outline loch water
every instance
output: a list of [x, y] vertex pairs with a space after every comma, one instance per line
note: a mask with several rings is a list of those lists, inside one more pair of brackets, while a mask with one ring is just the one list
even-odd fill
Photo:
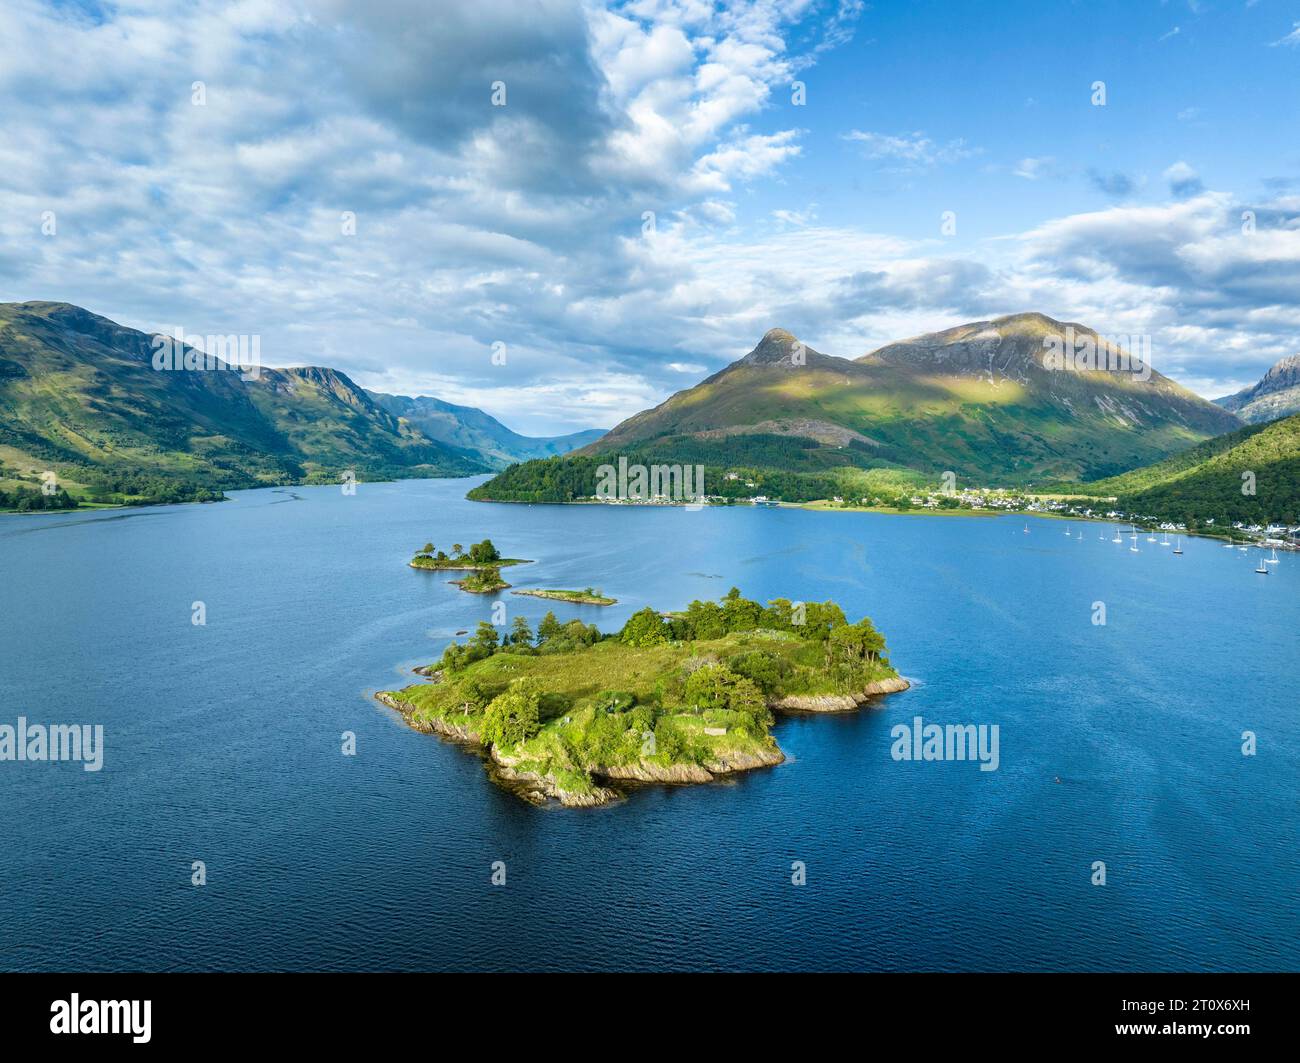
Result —
[[[1136, 554], [1100, 526], [1034, 518], [891, 515], [752, 507], [703, 508], [483, 504], [464, 500], [470, 479], [235, 492], [224, 504], [0, 517], [0, 722], [103, 724], [103, 770], [67, 763], [0, 762], [0, 969], [11, 970], [664, 970], [1300, 970], [1300, 554], [1255, 575], [1258, 555], [1186, 538], [1182, 557], [1140, 536]], [[489, 618], [493, 599], [468, 594], [405, 563], [423, 542], [469, 544], [488, 536], [506, 555], [536, 560], [505, 572], [515, 587], [600, 588], [620, 603], [604, 610], [503, 594], [509, 615], [579, 617], [610, 630], [647, 603], [666, 610], [737, 587], [751, 599], [837, 600], [851, 619], [871, 615], [913, 688], [854, 714], [781, 718], [774, 731], [787, 763], [710, 786], [635, 789], [625, 801], [591, 811], [533, 807], [492, 783], [476, 755], [409, 728], [372, 693], [405, 684], [459, 632]], [[998, 770], [967, 762], [898, 762], [891, 757], [891, 728], [914, 721], [999, 726]], [[493, 862], [505, 861], [506, 885], [491, 885]], [[356, 734], [356, 756], [340, 752], [345, 731]], [[206, 865], [206, 885], [191, 884], [195, 860]], [[1256, 755], [1243, 756], [1243, 732], [1255, 735]]]

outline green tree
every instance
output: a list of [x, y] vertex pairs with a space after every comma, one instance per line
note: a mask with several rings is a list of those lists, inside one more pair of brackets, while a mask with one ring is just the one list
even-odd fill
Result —
[[547, 641], [560, 635], [563, 629], [553, 611], [547, 611], [539, 625], [538, 632], [538, 643]]
[[488, 565], [470, 574], [466, 581], [466, 587], [485, 590], [498, 588], [502, 583], [499, 567], [492, 565]]
[[453, 673], [460, 671], [468, 663], [466, 648], [454, 642], [445, 647], [439, 666], [444, 669]]
[[533, 640], [533, 633], [526, 617], [518, 616], [514, 619], [509, 641], [513, 646], [530, 646]]
[[761, 650], [750, 650], [732, 657], [728, 662], [729, 667], [737, 674], [751, 680], [766, 694], [775, 694], [779, 689], [781, 680], [790, 667], [782, 658]]
[[691, 601], [687, 609], [686, 617], [690, 631], [690, 637], [702, 640], [720, 638], [727, 632], [722, 607], [712, 601]]
[[540, 692], [535, 680], [525, 677], [512, 681], [508, 689], [490, 702], [484, 713], [482, 737], [486, 744], [502, 748], [512, 747], [535, 736], [541, 729], [539, 706]]
[[464, 705], [468, 711], [475, 712], [484, 709], [490, 700], [486, 690], [478, 678], [473, 676], [467, 676], [461, 684], [459, 689]]
[[490, 539], [486, 539], [470, 547], [470, 559], [479, 565], [499, 560], [500, 554]]
[[480, 621], [477, 626], [476, 632], [470, 644], [475, 648], [481, 651], [486, 655], [490, 655], [498, 649], [499, 643], [499, 637], [496, 627], [487, 621]]
[[666, 718], [661, 717], [657, 722], [654, 731], [656, 758], [667, 764], [677, 763], [685, 759], [688, 752], [688, 744], [680, 729]]
[[773, 721], [764, 696], [758, 686], [746, 677], [738, 676], [727, 691], [727, 707], [732, 711], [743, 714], [750, 721], [749, 728], [755, 735], [761, 735]]
[[828, 655], [837, 660], [847, 664], [857, 664], [865, 660], [874, 662], [885, 647], [884, 638], [874, 627], [869, 618], [864, 618], [853, 624], [841, 624], [831, 629], [827, 645]]
[[804, 638], [813, 641], [822, 641], [828, 638], [832, 628], [845, 623], [846, 619], [842, 609], [834, 602], [829, 600], [822, 603], [810, 602], [804, 604], [804, 625], [800, 627], [796, 625], [793, 629]]
[[711, 664], [695, 670], [686, 680], [685, 697], [688, 704], [706, 710], [719, 710], [724, 709], [743, 714], [748, 718], [750, 729], [759, 734], [772, 721], [763, 693], [753, 681], [734, 672], [724, 664]]
[[630, 616], [619, 637], [623, 643], [638, 647], [645, 647], [666, 642], [668, 637], [667, 626], [661, 616], [652, 608], [646, 607]]
[[742, 598], [737, 588], [733, 587], [724, 600], [722, 606], [723, 621], [727, 632], [752, 630], [760, 626], [762, 617], [762, 608], [758, 603]]
[[769, 601], [769, 606], [763, 613], [763, 626], [778, 630], [793, 630], [793, 604], [789, 599], [780, 598]]
[[728, 707], [728, 697], [731, 686], [740, 678], [727, 667], [720, 664], [709, 664], [694, 670], [686, 680], [685, 695], [688, 705], [703, 709], [724, 709]]

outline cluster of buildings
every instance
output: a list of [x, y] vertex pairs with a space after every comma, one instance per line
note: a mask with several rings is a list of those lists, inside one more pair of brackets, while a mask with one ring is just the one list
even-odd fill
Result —
[[[1143, 526], [1169, 532], [1186, 532], [1186, 526], [1183, 522], [1163, 521], [1114, 509], [1103, 509], [1105, 498], [1093, 503], [1085, 503], [1077, 499], [1050, 498], [1001, 490], [967, 489], [950, 492], [940, 490], [921, 492], [908, 497], [911, 506], [918, 509], [939, 510], [957, 508], [987, 511], [1017, 512], [1078, 517], [1082, 519], [1121, 521], [1135, 521]], [[1300, 525], [1272, 524], [1266, 525], [1232, 522], [1231, 532], [1258, 540], [1265, 546], [1291, 549], [1300, 548]], [[858, 504], [865, 506], [889, 506], [899, 504], [897, 499], [877, 497], [863, 497]], [[1214, 519], [1207, 519], [1202, 526], [1205, 530], [1214, 530]], [[832, 501], [844, 505], [844, 499], [838, 496]]]

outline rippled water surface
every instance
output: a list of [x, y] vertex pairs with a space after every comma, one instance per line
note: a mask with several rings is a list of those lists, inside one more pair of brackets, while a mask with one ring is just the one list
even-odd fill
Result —
[[[1300, 681], [1300, 556], [1287, 554], [1266, 578], [1252, 573], [1257, 556], [1190, 539], [1182, 556], [1140, 539], [1138, 553], [1057, 521], [826, 513], [741, 507], [709, 510], [491, 505], [464, 501], [467, 480], [402, 483], [240, 492], [227, 504], [0, 518], [0, 721], [103, 723], [107, 751], [98, 774], [71, 764], [0, 763], [0, 969], [1300, 969]], [[507, 576], [518, 587], [600, 587], [621, 605], [599, 610], [506, 595], [509, 610], [537, 621], [547, 608], [613, 628], [646, 603], [667, 609], [738, 586], [750, 598], [827, 599], [874, 619], [915, 688], [856, 715], [783, 719], [775, 731], [789, 762], [721, 785], [635, 791], [627, 801], [599, 810], [535, 809], [491, 784], [475, 756], [411, 729], [369, 697], [438, 655], [450, 636], [488, 617], [491, 603], [404, 564], [422, 542], [469, 544], [487, 535], [508, 555], [537, 559]], [[892, 761], [890, 727], [913, 720], [1000, 725], [1000, 767]], [[506, 861], [507, 885], [489, 885], [492, 861]], [[340, 755], [340, 734], [355, 731], [358, 755]], [[190, 885], [192, 861], [206, 862], [207, 886]], [[805, 862], [807, 885], [791, 886], [791, 862]], [[1257, 734], [1258, 756], [1241, 755], [1245, 730]], [[207, 626], [191, 625], [193, 602], [206, 603]], [[1090, 884], [1097, 860], [1107, 865], [1107, 885]], [[1093, 625], [1093, 602], [1105, 602], [1108, 624]]]

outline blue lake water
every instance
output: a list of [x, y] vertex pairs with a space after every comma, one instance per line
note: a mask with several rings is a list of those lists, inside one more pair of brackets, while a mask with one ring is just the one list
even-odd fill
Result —
[[[1253, 574], [1257, 557], [1192, 538], [1181, 557], [1142, 538], [1136, 555], [1083, 524], [1080, 542], [1058, 521], [828, 513], [743, 507], [703, 509], [491, 505], [464, 501], [468, 480], [414, 482], [239, 492], [226, 504], [0, 518], [0, 720], [104, 724], [104, 770], [90, 774], [76, 764], [0, 763], [0, 969], [507, 969], [1300, 970], [1300, 679], [1300, 555], [1286, 555], [1267, 577]], [[859, 714], [782, 719], [775, 731], [789, 762], [721, 785], [638, 789], [627, 801], [597, 810], [536, 809], [492, 784], [476, 756], [410, 729], [369, 695], [414, 681], [408, 669], [434, 659], [454, 633], [490, 616], [491, 603], [405, 564], [426, 539], [442, 547], [483, 539], [538, 563], [506, 572], [515, 587], [600, 587], [621, 602], [607, 610], [505, 595], [509, 614], [579, 616], [610, 630], [647, 602], [665, 610], [739, 586], [748, 598], [837, 599], [852, 619], [870, 614], [914, 689]], [[892, 760], [890, 728], [917, 715], [929, 722], [1000, 725], [1000, 767]], [[357, 756], [341, 755], [341, 732], [356, 732]], [[207, 885], [191, 886], [192, 861], [206, 862]], [[494, 860], [506, 861], [506, 886], [489, 883]], [[791, 885], [791, 862], [806, 864], [807, 885]], [[1241, 755], [1245, 730], [1257, 734], [1258, 755]], [[205, 602], [207, 626], [191, 624], [192, 602]], [[1105, 861], [1107, 885], [1091, 884], [1093, 861]], [[1091, 623], [1099, 600], [1108, 624]]]

